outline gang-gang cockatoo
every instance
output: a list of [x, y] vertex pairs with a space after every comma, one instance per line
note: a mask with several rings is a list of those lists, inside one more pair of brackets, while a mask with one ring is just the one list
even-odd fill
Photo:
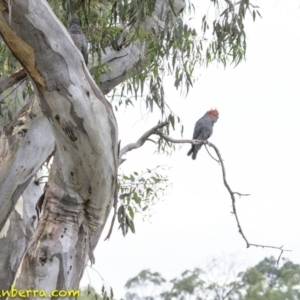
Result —
[[[193, 139], [202, 140], [206, 140], [212, 135], [214, 123], [218, 121], [219, 114], [217, 110], [210, 110], [205, 113], [205, 115], [196, 122], [193, 135]], [[192, 145], [192, 146], [188, 153], [187, 152], [188, 157], [191, 153], [192, 155], [192, 159], [195, 160], [197, 156], [197, 154], [200, 149], [202, 145]]]
[[70, 21], [70, 26], [68, 30], [69, 33], [74, 43], [79, 50], [82, 54], [84, 58], [86, 65], [88, 64], [88, 43], [85, 35], [82, 31], [80, 25], [79, 19], [75, 17], [73, 17]]

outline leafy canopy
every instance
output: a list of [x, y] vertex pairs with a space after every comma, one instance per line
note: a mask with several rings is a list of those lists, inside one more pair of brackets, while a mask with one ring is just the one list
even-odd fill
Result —
[[[207, 0], [202, 21], [198, 29], [192, 27], [190, 19], [194, 17], [195, 11], [194, 3], [199, 1], [187, 1], [186, 9], [177, 16], [175, 12], [174, 0], [165, 0], [166, 8], [170, 11], [163, 20], [164, 24], [163, 28], [157, 28], [149, 25], [156, 5], [156, 1], [150, 0], [105, 0], [100, 2], [96, 0], [49, 0], [48, 2], [57, 16], [67, 28], [70, 16], [77, 15], [89, 42], [89, 51], [92, 58], [91, 72], [97, 83], [101, 73], [114, 71], [101, 64], [101, 58], [110, 49], [117, 51], [135, 44], [143, 50], [143, 56], [132, 70], [128, 71], [126, 80], [111, 93], [109, 97], [117, 110], [120, 105], [134, 105], [134, 100], [144, 103], [148, 111], [153, 112], [154, 107], [157, 107], [160, 113], [160, 119], [169, 120], [173, 130], [176, 123], [180, 123], [180, 118], [174, 115], [166, 101], [163, 80], [165, 76], [173, 77], [175, 87], [187, 95], [199, 74], [197, 70], [214, 62], [220, 63], [226, 66], [229, 62], [237, 66], [246, 56], [246, 38], [244, 22], [247, 14], [252, 16], [254, 21], [259, 14], [258, 7], [245, 0], [234, 3], [230, 0]], [[13, 71], [21, 67], [4, 42], [0, 38], [0, 76]], [[11, 100], [15, 95], [6, 93], [4, 100], [0, 98], [0, 117], [5, 118], [4, 124], [12, 119], [17, 111], [12, 109]], [[27, 79], [27, 84], [23, 84], [21, 93], [24, 101], [28, 101], [28, 96], [32, 94], [32, 88]], [[166, 145], [161, 142], [158, 147], [162, 148]], [[17, 107], [21, 108], [24, 103], [20, 103]], [[166, 127], [167, 133], [170, 127]]]
[[224, 266], [221, 261], [215, 262], [203, 270], [197, 268], [183, 272], [180, 277], [172, 279], [168, 282], [157, 272], [152, 273], [150, 270], [143, 270], [135, 277], [128, 280], [125, 286], [128, 292], [123, 300], [139, 299], [140, 300], [153, 299], [170, 300], [199, 299], [214, 300], [295, 300], [300, 299], [300, 292], [299, 288], [300, 278], [300, 265], [283, 258], [283, 265], [279, 268], [274, 257], [270, 257], [263, 260], [253, 267], [248, 268], [244, 271], [237, 274], [237, 270], [234, 264]]

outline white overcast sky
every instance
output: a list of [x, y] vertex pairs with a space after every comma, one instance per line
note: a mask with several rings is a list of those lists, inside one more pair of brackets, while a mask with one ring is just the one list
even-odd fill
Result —
[[[300, 102], [300, 2], [296, 0], [267, 0], [257, 1], [263, 18], [253, 23], [249, 18], [247, 24], [247, 60], [234, 69], [230, 67], [224, 70], [222, 66], [200, 70], [201, 77], [185, 99], [173, 88], [173, 84], [166, 80], [166, 100], [185, 125], [184, 138], [191, 138], [195, 122], [208, 110], [215, 107], [219, 110], [220, 116], [210, 140], [219, 148], [225, 163], [228, 181], [233, 190], [252, 195], [237, 200], [238, 215], [244, 232], [250, 243], [282, 246], [293, 251], [284, 253], [284, 257], [290, 258], [294, 263], [299, 263], [300, 242], [298, 234], [300, 227], [300, 147], [299, 138], [300, 120], [299, 116]], [[185, 155], [190, 147], [186, 145], [169, 157], [154, 155], [155, 145], [149, 142], [144, 147], [127, 154], [127, 160], [121, 167], [125, 173], [166, 165], [172, 168], [167, 172], [172, 186], [163, 202], [156, 206], [151, 222], [143, 222], [140, 217], [136, 217], [136, 233], [123, 237], [117, 225], [109, 242], [103, 240], [108, 230], [106, 229], [95, 251], [96, 263], [94, 267], [113, 288], [117, 299], [125, 294], [124, 283], [145, 268], [160, 272], [167, 279], [172, 279], [187, 269], [204, 268], [208, 259], [232, 256], [243, 263], [243, 269], [258, 262], [268, 256], [279, 256], [279, 251], [270, 249], [246, 248], [244, 241], [237, 231], [235, 220], [231, 213], [231, 199], [223, 184], [220, 166], [202, 149], [195, 162]], [[135, 109], [121, 109], [117, 114], [120, 138], [123, 146], [138, 139], [144, 132], [156, 124], [157, 116], [142, 117], [138, 103]], [[101, 279], [92, 269], [88, 268], [89, 280], [86, 272], [82, 284], [101, 288]], [[196, 17], [191, 21], [199, 24], [204, 12], [196, 5]], [[180, 138], [179, 133], [171, 133], [174, 138]]]

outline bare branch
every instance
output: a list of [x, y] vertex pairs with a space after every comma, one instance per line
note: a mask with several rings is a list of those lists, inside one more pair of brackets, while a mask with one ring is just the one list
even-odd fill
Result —
[[[160, 123], [158, 124], [149, 130], [141, 136], [139, 140], [135, 143], [132, 143], [127, 145], [121, 149], [119, 156], [119, 159], [120, 161], [123, 155], [124, 155], [128, 152], [135, 149], [140, 148], [148, 139], [152, 134], [157, 134], [158, 129], [159, 129], [167, 125], [169, 123], [166, 121], [162, 123]], [[120, 162], [121, 165], [121, 160]]]
[[140, 148], [147, 141], [152, 141], [153, 143], [153, 140], [149, 139], [150, 136], [154, 134], [158, 135], [164, 139], [173, 143], [180, 143], [180, 144], [184, 143], [188, 143], [196, 145], [200, 144], [204, 144], [208, 142], [207, 141], [201, 140], [193, 140], [183, 139], [177, 140], [170, 137], [166, 135], [159, 130], [160, 129], [165, 126], [170, 122], [166, 121], [158, 124], [143, 134], [136, 143], [132, 143], [127, 145], [121, 149], [119, 156], [119, 165], [125, 161], [126, 160], [121, 158], [128, 152], [132, 150]]
[[150, 135], [155, 134], [159, 136], [165, 140], [174, 143], [178, 143], [182, 144], [185, 143], [189, 143], [194, 145], [198, 144], [202, 144], [207, 145], [213, 148], [219, 160], [217, 160], [208, 152], [210, 156], [221, 164], [223, 180], [223, 182], [230, 195], [232, 203], [232, 209], [233, 209], [232, 213], [235, 217], [238, 229], [238, 233], [239, 232], [246, 243], [247, 249], [251, 246], [263, 248], [269, 248], [276, 249], [281, 251], [278, 259], [276, 264], [278, 264], [281, 256], [284, 251], [292, 251], [290, 250], [283, 249], [282, 250], [283, 246], [280, 247], [264, 245], [250, 243], [247, 239], [241, 227], [237, 212], [235, 195], [242, 196], [248, 196], [251, 194], [242, 194], [238, 192], [233, 192], [230, 187], [227, 181], [226, 177], [226, 173], [224, 163], [219, 150], [214, 144], [204, 140], [198, 140], [176, 139], [172, 138], [162, 132], [163, 131], [158, 130], [169, 123], [165, 122], [157, 125], [151, 129], [146, 132], [136, 143], [130, 144], [125, 147], [121, 150], [120, 157], [119, 159], [121, 159], [123, 155], [127, 152], [137, 148], [141, 147], [150, 136]]
[[236, 205], [235, 194], [239, 195], [240, 196], [247, 196], [250, 194], [242, 194], [237, 192], [233, 192], [230, 187], [227, 181], [224, 163], [220, 153], [218, 149], [214, 144], [210, 143], [207, 144], [214, 149], [219, 159], [220, 164], [222, 169], [223, 179], [224, 184], [228, 191], [230, 195], [232, 202], [233, 213], [235, 217], [237, 223], [238, 229], [238, 231], [242, 236], [246, 243], [247, 249], [251, 246], [259, 247], [264, 248], [268, 248], [277, 249], [281, 251], [280, 255], [277, 262], [278, 263], [283, 251], [292, 251], [290, 250], [285, 250], [281, 248], [283, 247], [270, 246], [257, 244], [249, 243], [243, 231], [237, 214]]
[[174, 143], [181, 143], [179, 144], [187, 143], [195, 145], [203, 144], [208, 143], [207, 141], [203, 140], [199, 140], [181, 139], [174, 139], [170, 137], [158, 130], [152, 133], [158, 135], [168, 141]]
[[235, 202], [234, 192], [232, 192], [232, 191], [228, 183], [227, 183], [225, 167], [220, 153], [218, 149], [214, 144], [210, 143], [207, 144], [214, 149], [219, 159], [220, 164], [221, 164], [223, 179], [224, 184], [228, 191], [231, 197], [232, 203], [233, 213], [235, 216], [239, 232], [241, 234], [247, 245], [247, 249], [249, 247], [249, 243], [243, 232], [238, 218], [236, 209]]

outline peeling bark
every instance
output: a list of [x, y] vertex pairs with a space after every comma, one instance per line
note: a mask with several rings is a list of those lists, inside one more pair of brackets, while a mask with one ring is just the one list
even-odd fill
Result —
[[42, 187], [34, 182], [36, 179], [34, 176], [27, 188], [19, 199], [13, 210], [0, 233], [0, 270], [3, 270], [0, 273], [0, 290], [9, 290], [12, 283], [22, 257], [30, 239], [32, 236], [37, 224], [37, 217], [35, 211], [35, 205], [38, 198], [42, 191]]
[[54, 150], [54, 138], [50, 128], [49, 123], [43, 116], [39, 106], [38, 99], [34, 98], [29, 104], [25, 106], [19, 114], [16, 120], [0, 133], [0, 192], [0, 208], [0, 232], [18, 200], [35, 174], [47, 158]]

